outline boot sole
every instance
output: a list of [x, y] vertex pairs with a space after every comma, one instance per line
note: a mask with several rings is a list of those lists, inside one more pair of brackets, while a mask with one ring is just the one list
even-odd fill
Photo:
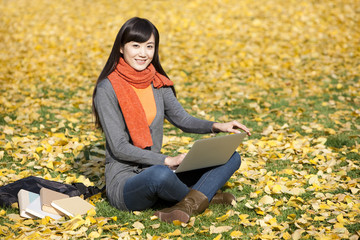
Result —
[[168, 223], [172, 223], [174, 220], [178, 220], [182, 222], [186, 223], [189, 221], [190, 217], [188, 214], [180, 210], [174, 210], [172, 211], [167, 213], [163, 212], [156, 212], [155, 214], [160, 220]]

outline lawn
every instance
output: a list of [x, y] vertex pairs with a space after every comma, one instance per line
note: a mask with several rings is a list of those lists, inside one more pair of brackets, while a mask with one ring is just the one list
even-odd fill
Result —
[[[122, 212], [110, 205], [105, 194], [93, 196], [90, 201], [96, 205], [96, 213], [56, 221], [48, 218], [31, 220], [20, 218], [16, 204], [11, 208], [0, 208], [0, 239], [11, 239], [212, 239], [358, 239], [360, 235], [360, 44], [360, 2], [352, 0], [312, 0], [294, 1], [276, 0], [178, 1], [162, 0], [144, 1], [87, 1], [3, 0], [0, 6], [0, 187], [28, 176], [37, 176], [66, 183], [81, 182], [88, 186], [104, 187], [104, 136], [95, 126], [91, 110], [91, 98], [96, 80], [106, 61], [119, 28], [129, 18], [136, 16], [149, 18], [160, 31], [160, 56], [163, 67], [175, 84], [178, 99], [187, 111], [196, 117], [217, 121], [238, 120], [249, 127], [253, 133], [238, 149], [242, 157], [242, 165], [222, 189], [235, 195], [238, 202], [233, 206], [211, 206], [202, 214], [192, 218], [189, 223], [164, 223], [153, 217], [154, 209], [141, 212]], [[171, 155], [187, 151], [195, 140], [211, 136], [184, 133], [165, 122], [163, 153]]]

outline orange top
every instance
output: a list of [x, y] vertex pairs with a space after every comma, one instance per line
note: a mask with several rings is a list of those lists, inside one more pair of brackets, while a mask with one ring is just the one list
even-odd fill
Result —
[[132, 86], [132, 87], [137, 95], [145, 112], [146, 117], [148, 125], [150, 126], [155, 117], [157, 112], [156, 105], [152, 88], [152, 85], [150, 85], [144, 89], [139, 89]]

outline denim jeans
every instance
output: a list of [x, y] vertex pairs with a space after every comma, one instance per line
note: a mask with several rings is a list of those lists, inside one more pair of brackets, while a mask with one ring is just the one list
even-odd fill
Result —
[[171, 202], [177, 202], [183, 199], [189, 191], [189, 187], [199, 191], [206, 195], [209, 201], [212, 199], [215, 194], [230, 178], [233, 174], [241, 165], [241, 159], [239, 154], [236, 151], [229, 160], [228, 162], [223, 165], [202, 169], [179, 173], [176, 174], [166, 166], [162, 165], [154, 165], [127, 180], [124, 187], [124, 201], [128, 210], [143, 210], [151, 207], [160, 199]]

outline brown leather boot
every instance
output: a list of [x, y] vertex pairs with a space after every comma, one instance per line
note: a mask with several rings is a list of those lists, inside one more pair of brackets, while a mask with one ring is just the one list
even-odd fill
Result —
[[203, 212], [209, 205], [208, 198], [204, 194], [197, 190], [191, 189], [189, 193], [179, 202], [172, 207], [163, 209], [158, 211], [154, 214], [162, 221], [166, 222], [171, 223], [175, 220], [178, 220], [182, 222], [187, 223], [192, 215], [199, 214]]
[[210, 204], [220, 204], [231, 205], [232, 201], [235, 201], [236, 198], [235, 197], [233, 194], [225, 192], [220, 192], [222, 193], [216, 193], [210, 202]]

